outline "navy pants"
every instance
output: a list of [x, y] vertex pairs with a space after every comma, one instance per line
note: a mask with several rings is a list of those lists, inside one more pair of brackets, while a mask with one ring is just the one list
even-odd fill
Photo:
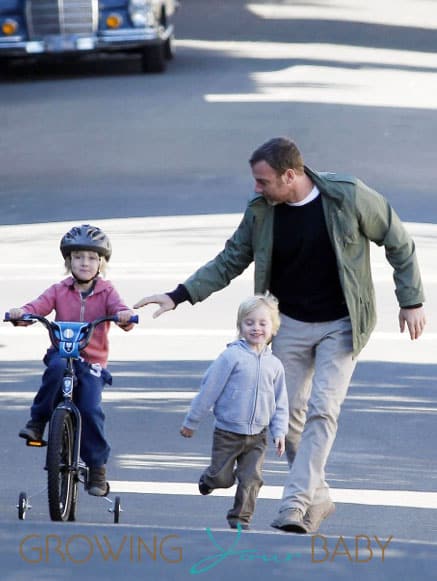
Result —
[[[110, 451], [110, 447], [104, 435], [104, 424], [105, 416], [101, 404], [104, 385], [112, 383], [112, 378], [109, 372], [98, 365], [91, 365], [82, 360], [74, 360], [74, 366], [78, 382], [74, 389], [73, 398], [82, 416], [82, 433], [80, 454], [83, 461], [90, 467], [100, 467], [107, 463]], [[31, 409], [31, 420], [46, 422], [50, 419], [53, 409], [62, 398], [62, 383], [64, 372], [66, 368], [66, 360], [60, 357], [58, 352], [53, 349], [49, 349], [44, 359], [46, 367], [39, 390], [34, 399]]]

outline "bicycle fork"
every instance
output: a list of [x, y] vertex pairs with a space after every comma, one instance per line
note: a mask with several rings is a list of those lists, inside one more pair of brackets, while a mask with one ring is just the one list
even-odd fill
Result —
[[80, 412], [76, 405], [73, 401], [72, 396], [73, 390], [76, 379], [73, 369], [73, 360], [67, 360], [67, 368], [63, 377], [62, 392], [63, 400], [58, 404], [53, 412], [50, 422], [49, 429], [49, 434], [55, 414], [59, 410], [65, 410], [72, 416], [73, 432], [73, 451], [71, 464], [68, 468], [68, 470], [73, 472], [79, 477], [81, 471], [80, 460], [80, 451], [82, 427], [82, 420]]

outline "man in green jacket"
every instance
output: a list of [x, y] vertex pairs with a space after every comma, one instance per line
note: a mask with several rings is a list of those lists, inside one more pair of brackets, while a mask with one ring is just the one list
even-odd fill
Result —
[[172, 309], [185, 300], [195, 303], [226, 286], [254, 260], [255, 266], [255, 293], [271, 293], [278, 299], [281, 316], [281, 327], [273, 342], [273, 352], [282, 360], [285, 370], [290, 409], [290, 420], [286, 446], [289, 468], [279, 512], [271, 526], [288, 532], [314, 533], [335, 508], [325, 478], [325, 466], [336, 435], [338, 416], [349, 386], [359, 352], [365, 346], [376, 323], [375, 297], [370, 264], [370, 241], [385, 247], [386, 256], [393, 269], [396, 296], [400, 307], [399, 316], [400, 332], [407, 326], [412, 341], [420, 336], [425, 326], [424, 297], [414, 243], [386, 199], [356, 178], [332, 173], [318, 173], [305, 166], [301, 153], [293, 141], [282, 137], [269, 140], [251, 155], [250, 164], [255, 183], [255, 197], [250, 201], [240, 224], [221, 252], [171, 292], [142, 298], [134, 308], [153, 303], [160, 305], [154, 317]]

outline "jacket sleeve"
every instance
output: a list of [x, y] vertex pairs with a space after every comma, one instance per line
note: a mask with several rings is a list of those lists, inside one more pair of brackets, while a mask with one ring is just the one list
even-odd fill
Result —
[[231, 281], [245, 270], [253, 260], [252, 233], [254, 219], [251, 210], [247, 209], [237, 229], [229, 240], [228, 239], [223, 250], [213, 259], [200, 268], [183, 283], [191, 298], [192, 304], [204, 300], [211, 294], [226, 287]]
[[364, 234], [368, 239], [385, 248], [385, 253], [387, 260], [392, 267], [396, 295], [400, 306], [408, 306], [422, 303], [425, 299], [414, 241], [412, 239], [395, 211], [384, 197], [367, 187], [358, 180], [356, 201], [360, 226]]
[[224, 390], [235, 365], [235, 362], [223, 352], [209, 367], [202, 380], [199, 393], [195, 397], [192, 402], [189, 410], [183, 422], [184, 426], [193, 430], [197, 429], [201, 421], [214, 405]]
[[38, 297], [34, 300], [27, 303], [21, 307], [27, 314], [35, 314], [41, 316], [47, 316], [50, 312], [56, 308], [56, 285], [53, 285], [47, 289]]
[[288, 395], [287, 392], [285, 378], [285, 372], [282, 364], [278, 359], [279, 368], [274, 385], [276, 408], [269, 425], [270, 431], [273, 438], [284, 436], [288, 433], [289, 411]]

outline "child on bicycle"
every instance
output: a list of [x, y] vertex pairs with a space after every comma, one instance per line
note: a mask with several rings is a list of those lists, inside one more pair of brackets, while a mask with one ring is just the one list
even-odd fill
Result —
[[227, 518], [230, 527], [248, 529], [253, 514], [258, 493], [263, 483], [262, 469], [267, 447], [267, 427], [269, 427], [279, 456], [283, 454], [285, 447], [285, 436], [288, 430], [288, 400], [282, 363], [271, 351], [268, 345], [278, 329], [280, 323], [277, 302], [273, 297], [256, 295], [244, 301], [239, 308], [237, 318], [238, 339], [230, 344], [209, 367], [202, 381], [200, 391], [193, 401], [180, 430], [182, 436], [191, 438], [202, 418], [212, 407], [215, 418], [211, 464], [202, 474], [199, 481], [199, 492], [203, 495], [209, 494], [216, 488], [228, 488], [238, 481], [233, 508], [228, 511]]
[[[72, 227], [61, 239], [60, 248], [67, 270], [71, 276], [51, 286], [37, 298], [21, 307], [10, 309], [10, 319], [17, 319], [29, 313], [45, 316], [54, 310], [56, 321], [90, 321], [105, 316], [118, 315], [120, 327], [127, 331], [134, 326], [128, 323], [134, 312], [126, 306], [111, 283], [101, 277], [110, 258], [112, 250], [110, 240], [100, 228], [89, 225]], [[75, 390], [75, 401], [81, 413], [82, 419], [81, 457], [89, 468], [88, 493], [95, 496], [104, 496], [110, 491], [106, 479], [106, 464], [111, 450], [104, 434], [104, 424], [105, 416], [101, 405], [103, 386], [112, 383], [112, 377], [106, 368], [109, 344], [108, 340], [109, 322], [104, 322], [96, 328], [90, 342], [74, 365], [79, 384]], [[31, 418], [18, 435], [28, 440], [41, 441], [48, 421], [54, 408], [59, 400], [66, 360], [60, 357], [58, 351], [50, 347], [43, 360], [46, 366], [40, 387], [34, 399], [30, 412]]]

